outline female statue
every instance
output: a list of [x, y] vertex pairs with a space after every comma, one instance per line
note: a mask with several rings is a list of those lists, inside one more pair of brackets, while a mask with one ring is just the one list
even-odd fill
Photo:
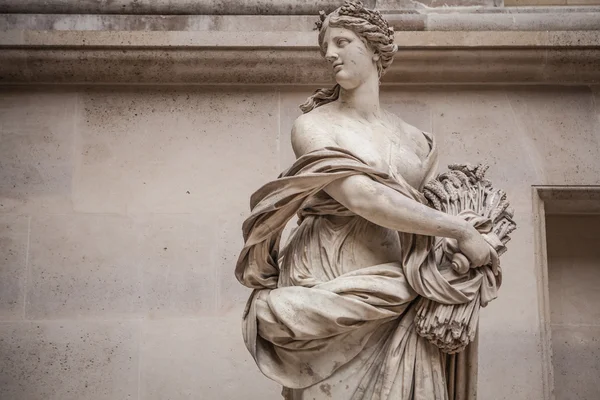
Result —
[[[422, 191], [424, 186], [435, 174], [437, 150], [433, 137], [380, 108], [379, 79], [390, 65], [397, 47], [393, 42], [393, 31], [378, 12], [366, 9], [357, 1], [348, 1], [328, 16], [321, 14], [319, 41], [322, 54], [330, 64], [337, 83], [333, 89], [318, 90], [301, 108], [305, 112], [293, 124], [292, 145], [298, 160], [286, 172], [257, 191], [251, 198], [252, 215], [244, 223], [245, 244], [236, 267], [236, 276], [243, 285], [254, 289], [244, 314], [244, 339], [263, 374], [282, 384], [285, 399], [394, 400], [475, 399], [476, 350], [473, 343], [460, 355], [448, 355], [415, 331], [416, 302], [423, 297], [442, 304], [462, 304], [473, 300], [476, 290], [470, 280], [451, 270], [444, 272], [438, 270], [433, 249], [435, 237], [446, 238], [467, 258], [472, 269], [498, 261], [497, 254], [471, 222], [460, 216], [451, 215], [428, 206]], [[281, 232], [294, 213], [299, 216], [298, 226], [283, 250], [278, 251]]]

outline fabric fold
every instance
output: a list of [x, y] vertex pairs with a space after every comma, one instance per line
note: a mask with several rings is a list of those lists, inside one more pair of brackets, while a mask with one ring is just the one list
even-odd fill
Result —
[[[402, 257], [394, 262], [365, 266], [346, 273], [339, 266], [345, 256], [335, 250], [343, 246], [351, 247], [352, 239], [366, 222], [324, 194], [323, 189], [332, 182], [360, 173], [420, 203], [427, 204], [423, 195], [399, 176], [393, 176], [372, 167], [355, 155], [343, 149], [329, 147], [303, 155], [276, 180], [263, 185], [251, 198], [251, 214], [243, 225], [244, 245], [236, 265], [235, 276], [245, 286], [255, 289], [245, 310], [243, 323], [245, 344], [262, 372], [285, 387], [288, 399], [302, 398], [300, 393], [316, 393], [321, 389], [342, 399], [414, 400], [429, 399], [426, 393], [435, 393], [435, 399], [447, 400], [450, 383], [446, 382], [446, 376], [464, 376], [448, 372], [447, 358], [439, 349], [417, 334], [414, 328], [415, 301], [420, 295], [444, 304], [460, 304], [472, 300], [481, 284], [481, 275], [465, 280], [441, 273], [436, 266], [435, 238], [399, 232]], [[290, 240], [297, 252], [279, 252], [280, 235], [288, 222], [296, 213], [300, 218], [300, 225]], [[433, 175], [437, 163], [434, 142], [426, 163], [429, 177]], [[462, 382], [452, 382], [451, 388], [463, 387]], [[472, 400], [468, 396], [457, 397]]]

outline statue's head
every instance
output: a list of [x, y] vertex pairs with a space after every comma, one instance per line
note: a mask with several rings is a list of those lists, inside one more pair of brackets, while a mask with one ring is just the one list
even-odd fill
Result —
[[388, 24], [379, 12], [365, 8], [361, 2], [347, 0], [343, 5], [328, 15], [323, 12], [320, 13], [320, 21], [316, 22], [319, 30], [318, 40], [322, 55], [334, 66], [334, 72], [337, 80], [344, 88], [345, 81], [352, 80], [352, 75], [370, 73], [374, 70], [380, 78], [392, 62], [398, 46], [394, 44], [394, 30]]
[[346, 89], [352, 89], [358, 86], [374, 73], [380, 78], [392, 62], [398, 46], [394, 44], [394, 30], [388, 24], [379, 12], [365, 8], [361, 1], [347, 0], [343, 5], [329, 14], [321, 11], [317, 27], [319, 31], [318, 42], [322, 55], [331, 63], [337, 84], [331, 89], [320, 89], [300, 107], [305, 113], [319, 106], [335, 100], [339, 95], [340, 86]]

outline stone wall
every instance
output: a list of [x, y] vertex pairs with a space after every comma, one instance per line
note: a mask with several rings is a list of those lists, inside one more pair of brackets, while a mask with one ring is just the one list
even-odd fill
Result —
[[[289, 141], [290, 125], [300, 112], [297, 107], [315, 87], [311, 86], [3, 86], [0, 95], [0, 345], [0, 400], [88, 400], [279, 399], [279, 388], [260, 374], [241, 341], [240, 314], [249, 292], [236, 282], [232, 270], [242, 244], [240, 226], [248, 211], [249, 195], [294, 160]], [[382, 103], [412, 124], [435, 134], [441, 149], [440, 167], [453, 162], [487, 162], [491, 179], [509, 192], [519, 225], [504, 259], [504, 281], [499, 298], [483, 311], [481, 324], [480, 399], [536, 400], [544, 397], [537, 280], [534, 266], [532, 185], [600, 185], [600, 90], [589, 86], [388, 86], [383, 89]]]
[[579, 6], [600, 5], [600, 0], [507, 0], [503, 3], [507, 6], [570, 6]]
[[546, 222], [547, 230], [549, 285], [549, 297], [550, 303], [555, 395], [557, 400], [567, 399], [580, 400], [600, 398], [600, 387], [597, 381], [600, 371], [600, 347], [598, 343], [600, 336], [600, 310], [597, 306], [600, 302], [600, 248], [597, 243], [600, 236], [600, 215], [565, 215], [549, 215]]
[[[0, 0], [0, 13], [85, 14], [125, 14], [148, 15], [155, 14], [162, 15], [167, 14], [190, 15], [316, 15], [321, 10], [329, 12], [340, 6], [341, 0], [81, 0], [77, 1], [67, 0]], [[502, 0], [422, 0], [418, 1], [408, 0], [361, 0], [366, 7], [375, 8], [384, 12], [402, 9], [413, 9], [431, 7], [495, 7], [502, 6]]]
[[[299, 105], [318, 86], [331, 84], [330, 73], [318, 53], [313, 26], [318, 9], [335, 7], [340, 1], [254, 0], [249, 1], [143, 0], [0, 0], [0, 355], [0, 400], [88, 400], [279, 399], [280, 388], [262, 376], [242, 343], [240, 316], [249, 291], [236, 282], [232, 271], [242, 243], [241, 224], [248, 212], [249, 195], [293, 162], [289, 133]], [[600, 7], [506, 7], [498, 0], [367, 0], [367, 4], [383, 10], [395, 29], [400, 52], [383, 81], [382, 103], [410, 123], [435, 134], [441, 149], [440, 167], [455, 162], [488, 162], [490, 178], [510, 194], [519, 226], [504, 258], [504, 282], [499, 298], [482, 311], [479, 399], [550, 400], [551, 388], [545, 317], [548, 307], [540, 273], [534, 185], [600, 185], [600, 40]], [[584, 365], [573, 362], [572, 374], [585, 377]], [[561, 281], [550, 275], [550, 287]], [[568, 356], [568, 346], [557, 348]]]

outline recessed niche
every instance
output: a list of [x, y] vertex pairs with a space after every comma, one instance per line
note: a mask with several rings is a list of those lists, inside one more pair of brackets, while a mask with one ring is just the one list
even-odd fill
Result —
[[[546, 224], [548, 284], [553, 377], [554, 375], [554, 400], [583, 400], [600, 399], [600, 214], [595, 214], [596, 209], [600, 204], [587, 199], [587, 208], [585, 202], [579, 204], [578, 214], [568, 213], [572, 208], [557, 206], [550, 201], [546, 209]], [[590, 213], [584, 214], [587, 209]]]

